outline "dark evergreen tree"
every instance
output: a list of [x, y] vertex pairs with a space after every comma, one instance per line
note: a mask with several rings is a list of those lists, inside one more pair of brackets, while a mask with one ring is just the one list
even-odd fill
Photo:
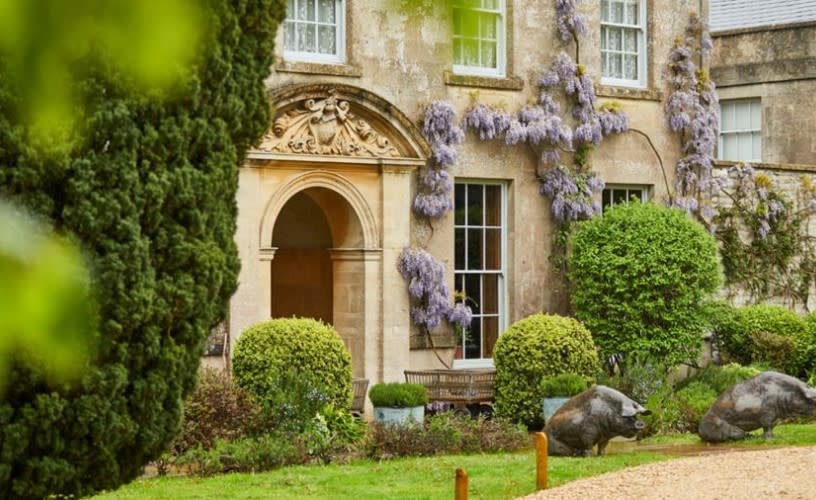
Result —
[[263, 82], [273, 62], [273, 38], [286, 9], [281, 0], [201, 0], [207, 22], [201, 52], [190, 67], [180, 68], [181, 82], [167, 95], [135, 88], [117, 71], [91, 55], [78, 68], [78, 92], [83, 98], [81, 129], [70, 146], [44, 154], [31, 144], [26, 128], [18, 118], [19, 95], [0, 65], [0, 194], [26, 207], [50, 221], [57, 232], [70, 236], [81, 245], [90, 265], [99, 316], [98, 341], [92, 366], [81, 381], [56, 388], [48, 385], [44, 375], [17, 359], [12, 361], [12, 374], [0, 404], [0, 498], [41, 497], [54, 493], [83, 495], [117, 486], [137, 476], [146, 462], [160, 455], [179, 429], [183, 398], [192, 390], [205, 339], [212, 327], [225, 318], [227, 302], [235, 289], [239, 265], [235, 243], [237, 169], [250, 145], [259, 138], [268, 125], [269, 105]]

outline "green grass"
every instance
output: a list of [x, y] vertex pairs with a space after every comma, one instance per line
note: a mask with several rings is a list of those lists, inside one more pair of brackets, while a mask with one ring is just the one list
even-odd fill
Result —
[[[406, 499], [422, 499], [451, 498], [453, 494], [455, 468], [465, 468], [470, 479], [469, 497], [475, 499], [496, 499], [513, 498], [535, 492], [535, 454], [529, 451], [520, 453], [481, 455], [449, 455], [436, 457], [406, 458], [379, 462], [359, 461], [349, 465], [295, 466], [259, 474], [228, 474], [205, 478], [193, 477], [170, 477], [138, 480], [116, 491], [95, 497], [99, 499], [168, 498], [175, 500], [195, 498], [306, 498], [325, 499], [352, 498], [356, 500], [391, 498]], [[624, 468], [673, 458], [672, 447], [701, 446], [699, 439], [691, 434], [649, 438], [642, 443], [649, 451], [638, 450], [639, 445], [634, 444], [625, 451], [603, 457], [577, 458], [550, 457], [549, 462], [550, 487], [574, 480]], [[754, 447], [805, 445], [816, 445], [816, 424], [779, 426], [774, 440], [751, 439], [736, 446]], [[666, 452], [654, 450], [664, 444]]]

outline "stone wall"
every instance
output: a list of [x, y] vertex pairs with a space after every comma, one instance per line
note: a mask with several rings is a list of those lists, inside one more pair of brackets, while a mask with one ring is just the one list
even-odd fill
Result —
[[791, 25], [766, 27], [715, 33], [711, 75], [717, 85], [720, 99], [760, 98], [762, 105], [762, 160], [767, 163], [816, 164], [816, 114], [812, 111], [816, 106], [816, 22]]

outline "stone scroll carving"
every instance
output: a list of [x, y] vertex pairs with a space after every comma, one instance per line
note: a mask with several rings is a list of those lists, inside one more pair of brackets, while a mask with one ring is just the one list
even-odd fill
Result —
[[389, 139], [376, 132], [367, 121], [354, 115], [348, 101], [338, 99], [335, 91], [329, 90], [326, 98], [321, 100], [311, 99], [302, 102], [294, 109], [284, 112], [276, 118], [271, 131], [267, 132], [257, 150], [264, 152], [270, 152], [367, 157], [399, 157], [400, 153]]

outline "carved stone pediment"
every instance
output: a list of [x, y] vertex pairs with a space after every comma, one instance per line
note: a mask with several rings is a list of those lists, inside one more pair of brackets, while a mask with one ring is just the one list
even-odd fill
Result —
[[368, 120], [354, 115], [351, 102], [337, 98], [335, 90], [328, 90], [324, 99], [310, 99], [298, 102], [290, 109], [285, 109], [277, 115], [271, 130], [267, 132], [256, 151], [267, 152], [364, 157], [401, 157], [400, 151], [390, 140], [372, 127]]

